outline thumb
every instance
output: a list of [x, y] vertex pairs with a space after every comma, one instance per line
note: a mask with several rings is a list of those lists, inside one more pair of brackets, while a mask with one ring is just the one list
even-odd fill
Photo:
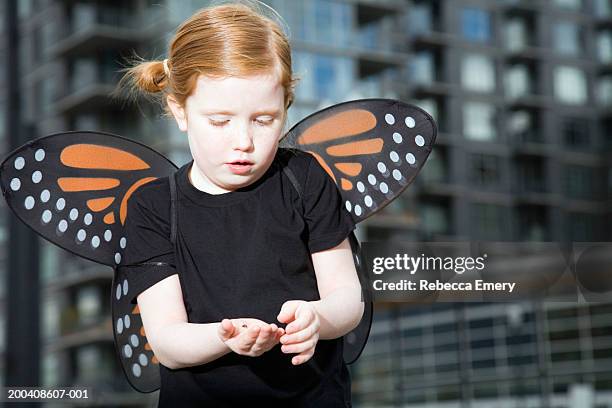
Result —
[[282, 306], [279, 314], [277, 317], [278, 321], [282, 323], [286, 323], [294, 320], [295, 311], [299, 305], [300, 302], [295, 300], [291, 300], [285, 302]]
[[228, 319], [223, 319], [218, 329], [218, 333], [222, 341], [226, 341], [230, 339], [232, 336], [234, 332], [235, 328], [231, 321]]

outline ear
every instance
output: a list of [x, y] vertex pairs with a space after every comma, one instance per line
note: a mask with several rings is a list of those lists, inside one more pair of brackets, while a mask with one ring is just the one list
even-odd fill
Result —
[[175, 119], [180, 130], [184, 132], [187, 131], [187, 119], [186, 112], [184, 107], [178, 103], [174, 97], [170, 95], [168, 95], [166, 100], [169, 107]]

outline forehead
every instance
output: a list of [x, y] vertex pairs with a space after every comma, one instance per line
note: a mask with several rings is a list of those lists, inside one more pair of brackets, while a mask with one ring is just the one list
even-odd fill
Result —
[[247, 109], [276, 108], [284, 105], [284, 93], [280, 78], [274, 74], [262, 74], [243, 77], [226, 77], [216, 78], [202, 75], [198, 77], [194, 91], [187, 100], [187, 105], [198, 109], [209, 110], [238, 111]]

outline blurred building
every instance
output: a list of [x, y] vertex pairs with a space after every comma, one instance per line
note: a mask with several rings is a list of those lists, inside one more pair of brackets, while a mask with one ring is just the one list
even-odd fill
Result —
[[[612, 123], [612, 0], [267, 0], [284, 18], [292, 35], [295, 71], [301, 78], [290, 114], [291, 124], [320, 108], [340, 101], [370, 97], [396, 98], [418, 104], [434, 116], [440, 128], [435, 150], [417, 181], [401, 197], [359, 229], [362, 237], [369, 240], [411, 240], [610, 241], [610, 215]], [[502, 407], [570, 407], [572, 399], [594, 398], [599, 407], [612, 405], [612, 305], [525, 304], [439, 305], [432, 307], [408, 307], [398, 304], [378, 305], [370, 341], [358, 364], [352, 366], [355, 406]], [[124, 60], [136, 50], [140, 56], [164, 58], [168, 41], [175, 26], [208, 1], [137, 0], [120, 1], [20, 0], [21, 59], [25, 122], [34, 125], [35, 137], [66, 130], [101, 130], [137, 139], [170, 156], [178, 166], [190, 159], [186, 139], [151, 103], [127, 104], [121, 97], [111, 98]], [[43, 385], [91, 384], [98, 392], [104, 405], [145, 405], [155, 401], [157, 396], [137, 394], [126, 382], [114, 354], [109, 301], [111, 269], [78, 259], [41, 241], [43, 256], [42, 329]], [[1, 226], [9, 215], [4, 207], [0, 214]]]
[[[393, 89], [401, 99], [413, 100], [436, 117], [440, 133], [434, 153], [412, 187], [366, 227], [368, 240], [610, 241], [610, 142], [612, 110], [612, 2], [607, 0], [493, 1], [451, 0], [413, 1], [368, 4], [380, 10], [381, 17], [360, 25], [374, 37], [398, 47], [404, 63], [375, 74], [382, 89]], [[612, 406], [610, 348], [612, 340], [610, 304], [520, 304], [440, 304], [433, 306], [378, 305], [370, 341], [354, 372], [354, 396], [365, 406], [458, 407], [535, 407]], [[382, 14], [390, 7], [395, 7], [393, 14]]]

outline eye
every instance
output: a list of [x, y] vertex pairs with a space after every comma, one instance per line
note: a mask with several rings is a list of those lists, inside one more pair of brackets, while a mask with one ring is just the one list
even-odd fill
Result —
[[273, 118], [268, 118], [270, 119], [255, 119], [255, 121], [258, 125], [263, 126], [268, 126], [272, 124], [274, 120]]
[[213, 126], [218, 127], [222, 127], [226, 125], [229, 121], [230, 120], [215, 120], [209, 119], [209, 123]]

